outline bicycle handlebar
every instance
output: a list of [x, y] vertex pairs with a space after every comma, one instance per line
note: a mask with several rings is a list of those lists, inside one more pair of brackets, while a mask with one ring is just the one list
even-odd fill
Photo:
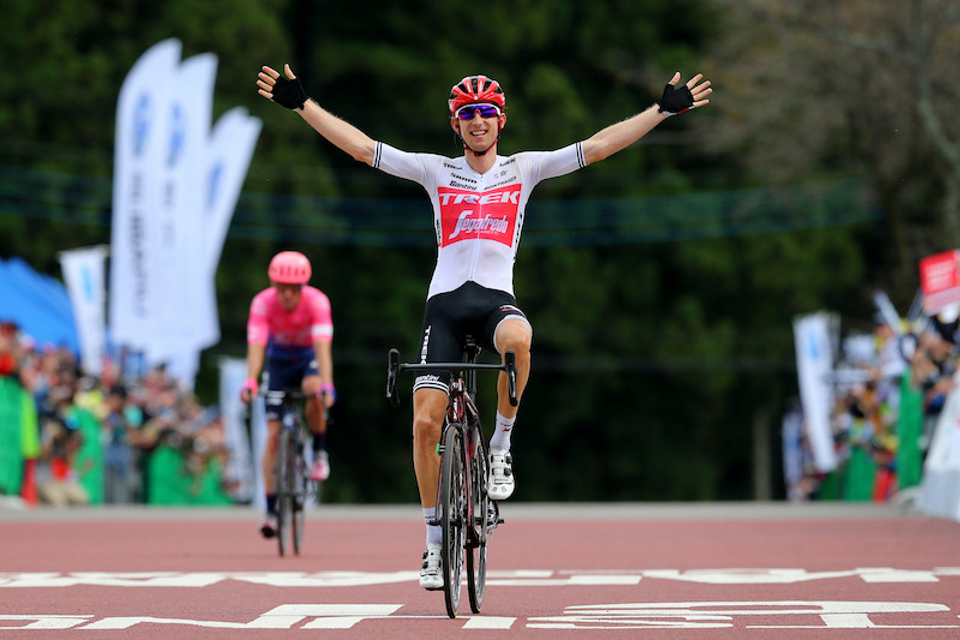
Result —
[[268, 397], [281, 400], [291, 400], [295, 401], [302, 400], [306, 400], [320, 396], [320, 394], [305, 394], [302, 390], [292, 389], [284, 391], [280, 390], [259, 389], [256, 394], [253, 394], [245, 404], [249, 405], [252, 401], [254, 397]]
[[386, 393], [386, 397], [394, 407], [399, 406], [399, 396], [396, 388], [398, 375], [402, 371], [413, 370], [443, 370], [448, 371], [456, 375], [468, 370], [498, 370], [507, 372], [509, 401], [512, 406], [518, 406], [518, 400], [516, 394], [516, 378], [517, 372], [515, 354], [512, 350], [504, 353], [504, 364], [490, 364], [458, 362], [420, 363], [401, 363], [398, 350], [394, 348], [389, 351]]
[[298, 389], [293, 389], [284, 391], [278, 390], [268, 390], [270, 389], [261, 391], [259, 395], [282, 400], [284, 399], [291, 400], [306, 400], [317, 397], [320, 397], [321, 394], [308, 394]]

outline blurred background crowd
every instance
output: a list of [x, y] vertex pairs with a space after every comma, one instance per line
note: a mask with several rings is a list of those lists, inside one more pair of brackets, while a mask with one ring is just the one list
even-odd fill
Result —
[[12, 323], [0, 323], [0, 495], [19, 496], [29, 504], [43, 503], [58, 506], [121, 503], [171, 504], [232, 503], [230, 482], [223, 473], [228, 453], [224, 443], [222, 420], [216, 407], [204, 407], [193, 392], [186, 390], [160, 370], [153, 370], [133, 380], [110, 361], [99, 378], [83, 374], [71, 349], [37, 343]]
[[960, 357], [958, 321], [954, 312], [916, 322], [895, 324], [878, 317], [873, 333], [847, 336], [839, 350], [833, 381], [834, 397], [830, 424], [838, 465], [829, 472], [818, 471], [811, 449], [802, 407], [798, 400], [790, 409], [783, 420], [784, 470], [788, 498], [793, 501], [838, 499], [856, 501], [912, 500], [922, 479], [923, 465], [948, 398], [956, 385], [955, 375]]
[[[195, 394], [158, 369], [133, 378], [124, 374], [117, 362], [108, 361], [100, 378], [83, 374], [71, 349], [37, 343], [11, 322], [0, 323], [0, 496], [17, 496], [27, 503], [60, 506], [108, 504], [231, 504], [245, 501], [238, 489], [244, 481], [229, 472], [230, 449], [224, 436], [224, 423], [218, 406], [203, 406]], [[921, 325], [895, 327], [878, 317], [873, 333], [848, 336], [839, 341], [832, 387], [834, 394], [830, 423], [838, 465], [828, 472], [817, 470], [800, 401], [794, 402], [785, 415], [782, 428], [783, 464], [786, 497], [792, 501], [822, 500], [883, 501], [905, 498], [921, 483], [923, 463], [948, 396], [954, 388], [960, 355], [958, 319], [935, 317]]]

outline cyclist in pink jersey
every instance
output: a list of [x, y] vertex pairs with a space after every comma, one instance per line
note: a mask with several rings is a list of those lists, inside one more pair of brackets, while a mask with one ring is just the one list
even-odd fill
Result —
[[[268, 271], [272, 286], [258, 293], [252, 300], [247, 328], [248, 353], [247, 358], [248, 378], [241, 392], [242, 401], [249, 402], [258, 391], [258, 379], [266, 364], [266, 382], [269, 390], [284, 391], [299, 386], [308, 397], [305, 414], [313, 435], [314, 463], [311, 472], [312, 480], [323, 481], [330, 477], [329, 458], [325, 449], [326, 422], [325, 411], [336, 401], [331, 350], [333, 331], [330, 303], [327, 296], [317, 289], [307, 285], [312, 272], [309, 260], [300, 252], [284, 251], [273, 257]], [[272, 538], [277, 530], [277, 504], [275, 467], [281, 426], [280, 403], [268, 396], [266, 403], [268, 433], [261, 463], [265, 486], [267, 515], [261, 526], [262, 536]]]
[[[529, 375], [532, 327], [513, 297], [513, 269], [530, 193], [538, 182], [577, 170], [628, 147], [670, 116], [708, 104], [712, 89], [699, 73], [681, 86], [679, 71], [665, 86], [660, 99], [650, 107], [587, 138], [554, 151], [498, 155], [498, 142], [507, 120], [506, 96], [498, 82], [484, 75], [467, 76], [452, 87], [448, 100], [451, 127], [463, 143], [463, 157], [454, 158], [401, 151], [375, 140], [310, 99], [288, 64], [282, 74], [268, 66], [262, 67], [257, 80], [260, 95], [298, 113], [321, 136], [357, 160], [395, 176], [415, 181], [425, 188], [433, 206], [438, 255], [427, 298], [420, 350], [422, 363], [460, 360], [465, 336], [472, 335], [485, 348], [501, 355], [510, 349], [517, 355], [517, 398], [521, 397]], [[443, 588], [440, 551], [441, 534], [434, 512], [439, 461], [436, 450], [448, 401], [449, 374], [439, 371], [418, 374], [414, 383], [414, 466], [427, 528], [427, 550], [423, 555], [420, 586], [431, 590]], [[509, 441], [518, 411], [508, 400], [506, 374], [499, 375], [496, 426], [490, 442], [490, 473], [487, 490], [492, 499], [506, 499], [515, 487]]]

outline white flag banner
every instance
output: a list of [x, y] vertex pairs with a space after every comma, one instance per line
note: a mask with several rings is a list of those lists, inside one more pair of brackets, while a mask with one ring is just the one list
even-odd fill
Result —
[[64, 279], [68, 292], [77, 328], [80, 348], [81, 365], [84, 372], [98, 377], [102, 375], [106, 344], [105, 318], [106, 308], [106, 287], [105, 264], [108, 251], [106, 247], [98, 246], [60, 252], [59, 258]]
[[[158, 227], [155, 257], [158, 286], [153, 288], [151, 308], [156, 310], [148, 361], [154, 365], [177, 359], [182, 361], [187, 350], [198, 342], [200, 331], [196, 318], [201, 307], [203, 270], [202, 211], [203, 205], [202, 176], [210, 131], [217, 60], [213, 54], [203, 54], [189, 58], [181, 64], [175, 85], [171, 87], [171, 98], [163, 125], [165, 146], [164, 161], [159, 177], [161, 198], [156, 218]], [[181, 379], [187, 384], [193, 380]]]
[[830, 338], [830, 319], [828, 314], [820, 312], [794, 319], [794, 333], [799, 387], [806, 428], [816, 468], [821, 472], [829, 472], [837, 466], [837, 460], [831, 426], [831, 416], [834, 400], [834, 394], [831, 378], [833, 370], [833, 351]]
[[207, 156], [203, 234], [206, 277], [202, 278], [206, 291], [202, 298], [206, 306], [198, 315], [203, 319], [203, 330], [200, 346], [207, 347], [216, 344], [220, 338], [219, 320], [216, 306], [215, 277], [223, 246], [248, 169], [262, 125], [259, 119], [248, 115], [246, 108], [236, 107], [225, 113], [217, 122], [212, 131]]
[[[240, 358], [221, 358], [220, 363], [220, 391], [219, 404], [223, 423], [225, 443], [229, 453], [223, 475], [225, 480], [230, 481], [236, 488], [233, 497], [240, 501], [253, 501], [257, 492], [263, 502], [262, 478], [258, 481], [260, 462], [259, 458], [254, 458], [250, 435], [247, 427], [249, 411], [254, 411], [253, 407], [246, 407], [240, 398], [240, 393], [247, 378], [247, 365], [245, 360]], [[264, 411], [262, 400], [256, 406], [256, 411]]]
[[153, 46], [138, 59], [124, 81], [118, 97], [115, 149], [113, 211], [111, 238], [109, 317], [112, 335], [117, 344], [136, 350], [145, 349], [155, 325], [154, 290], [160, 281], [155, 272], [157, 261], [153, 258], [158, 241], [156, 234], [156, 208], [160, 198], [158, 177], [163, 166], [166, 141], [163, 136], [162, 121], [166, 116], [171, 86], [178, 73], [181, 50], [181, 43], [175, 39], [168, 39]]
[[[917, 505], [920, 510], [927, 514], [960, 521], [960, 387], [956, 387], [949, 393], [939, 416], [927, 456], [924, 462], [923, 478]], [[954, 383], [960, 382], [960, 375], [954, 375]]]
[[189, 391], [193, 391], [195, 380], [200, 368], [200, 350], [196, 349], [185, 343], [182, 348], [165, 360], [165, 371], [172, 378], [178, 381], [183, 389]]
[[181, 43], [172, 38], [150, 48], [134, 65], [123, 84], [118, 100], [110, 286], [110, 325], [115, 344], [144, 354], [147, 367], [167, 364], [175, 377], [190, 388], [197, 373], [202, 349], [220, 341], [214, 278], [226, 235], [262, 124], [239, 107], [226, 112], [211, 130], [217, 58], [212, 54], [200, 54], [180, 63]]

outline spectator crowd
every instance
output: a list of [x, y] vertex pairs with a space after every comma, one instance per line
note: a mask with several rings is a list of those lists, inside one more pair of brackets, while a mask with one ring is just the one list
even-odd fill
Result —
[[833, 379], [834, 399], [830, 423], [838, 465], [829, 472], [818, 472], [811, 450], [802, 408], [798, 402], [787, 411], [783, 424], [784, 466], [787, 495], [790, 500], [836, 499], [854, 501], [885, 501], [906, 495], [908, 490], [920, 484], [923, 464], [947, 397], [954, 388], [960, 353], [958, 321], [955, 314], [948, 313], [911, 323], [903, 322], [896, 326], [878, 316], [872, 334], [847, 336], [839, 350]]
[[187, 504], [199, 501], [225, 501], [231, 492], [221, 475], [229, 452], [225, 446], [222, 421], [215, 407], [204, 407], [193, 392], [184, 389], [159, 368], [137, 377], [128, 376], [115, 361], [105, 361], [101, 376], [83, 374], [75, 354], [67, 348], [37, 344], [10, 322], [0, 323], [0, 455], [6, 471], [0, 474], [0, 495], [16, 495], [29, 502], [60, 506], [111, 503]]

